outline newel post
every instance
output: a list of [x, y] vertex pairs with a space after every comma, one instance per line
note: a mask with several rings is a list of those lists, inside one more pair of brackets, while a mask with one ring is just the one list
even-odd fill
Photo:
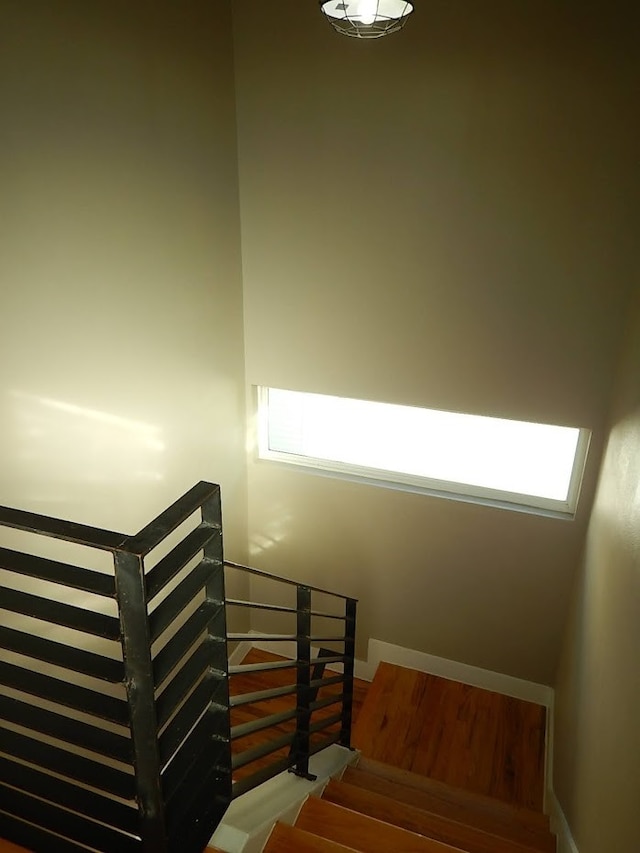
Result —
[[295, 764], [293, 770], [297, 776], [313, 780], [317, 778], [309, 773], [310, 731], [312, 693], [311, 684], [311, 589], [307, 587], [298, 585], [297, 590], [297, 721], [294, 743], [295, 749]]
[[167, 853], [168, 847], [163, 797], [161, 787], [161, 767], [158, 743], [158, 728], [155, 704], [150, 632], [148, 618], [143, 559], [140, 555], [117, 550], [114, 555], [116, 590], [121, 632], [121, 640], [125, 677], [125, 686], [129, 709], [130, 727], [136, 783], [136, 789], [143, 849], [147, 853]]

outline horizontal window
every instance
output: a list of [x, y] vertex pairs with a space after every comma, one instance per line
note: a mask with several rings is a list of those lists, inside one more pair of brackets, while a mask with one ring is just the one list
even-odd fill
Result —
[[259, 457], [386, 486], [519, 509], [531, 509], [549, 514], [574, 515], [589, 441], [589, 431], [576, 428], [533, 423], [263, 387], [258, 389], [259, 429]]

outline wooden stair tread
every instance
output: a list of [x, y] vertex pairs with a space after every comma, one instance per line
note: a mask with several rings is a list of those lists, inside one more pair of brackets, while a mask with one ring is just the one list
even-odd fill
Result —
[[461, 849], [422, 836], [404, 829], [315, 797], [310, 797], [303, 806], [296, 822], [297, 827], [365, 853], [388, 853], [394, 851], [405, 853], [462, 853]]
[[0, 853], [30, 853], [30, 851], [11, 842], [1, 839], [0, 840]]
[[467, 807], [487, 814], [501, 816], [509, 820], [514, 820], [533, 829], [549, 831], [549, 817], [542, 812], [512, 805], [504, 801], [453, 786], [441, 781], [371, 759], [364, 756], [359, 757], [357, 769], [383, 778], [401, 785], [431, 794], [448, 801], [460, 803]]
[[539, 853], [536, 849], [484, 831], [467, 822], [459, 822], [405, 803], [396, 799], [340, 781], [330, 780], [323, 794], [323, 799], [360, 813], [449, 845], [463, 849], [469, 853]]
[[[483, 799], [478, 803], [476, 797], [465, 792], [437, 782], [433, 785], [424, 777], [418, 777], [419, 787], [408, 785], [382, 775], [362, 769], [366, 764], [355, 767], [348, 767], [342, 777], [342, 781], [456, 822], [471, 825], [484, 832], [507, 839], [543, 853], [554, 853], [556, 846], [555, 838], [549, 830], [547, 821], [541, 825], [538, 813], [534, 813], [536, 821], [530, 822], [528, 813], [522, 814], [522, 810], [509, 807], [498, 801], [497, 808], [492, 809], [493, 803], [486, 804]], [[391, 768], [391, 777], [406, 773]]]
[[298, 828], [281, 823], [277, 823], [272, 832], [264, 849], [263, 853], [357, 853], [354, 849]]

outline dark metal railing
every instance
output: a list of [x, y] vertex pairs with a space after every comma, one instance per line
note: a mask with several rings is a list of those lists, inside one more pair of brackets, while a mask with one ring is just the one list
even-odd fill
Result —
[[[246, 750], [234, 751], [232, 762], [234, 770], [259, 761], [269, 755], [288, 747], [288, 752], [233, 783], [232, 793], [236, 797], [288, 768], [300, 777], [313, 778], [309, 771], [310, 756], [335, 743], [350, 748], [353, 695], [353, 673], [355, 648], [356, 600], [320, 588], [298, 583], [237, 563], [226, 562], [225, 567], [278, 585], [295, 588], [296, 604], [290, 607], [262, 602], [227, 599], [227, 605], [295, 617], [293, 633], [228, 633], [228, 639], [234, 641], [295, 643], [295, 660], [233, 666], [229, 668], [230, 676], [259, 672], [295, 669], [295, 679], [286, 685], [232, 696], [230, 702], [232, 708], [247, 704], [261, 708], [270, 700], [289, 695], [296, 697], [292, 707], [279, 713], [260, 716], [257, 721], [237, 725], [231, 728], [231, 740], [235, 742], [245, 736], [296, 719], [291, 731], [274, 737]], [[342, 625], [339, 633], [316, 633], [311, 630], [313, 618], [337, 621]], [[341, 605], [341, 612], [337, 613], [312, 608], [313, 594], [331, 598]], [[343, 673], [324, 677], [324, 667], [329, 664], [341, 664]], [[318, 698], [319, 692], [334, 685], [341, 685], [341, 692]], [[333, 706], [341, 706], [337, 714], [326, 716], [319, 713]], [[333, 652], [324, 647], [329, 643], [339, 645], [339, 651]], [[317, 657], [312, 657], [313, 646], [322, 646]], [[314, 737], [324, 732], [325, 736], [321, 739]]]
[[[333, 594], [271, 576], [250, 567], [224, 562], [219, 486], [199, 483], [134, 537], [0, 506], [0, 528], [19, 539], [20, 548], [0, 548], [0, 569], [7, 580], [0, 588], [0, 688], [0, 836], [33, 850], [57, 853], [86, 850], [157, 853], [202, 851], [232, 799], [288, 767], [301, 776], [309, 775], [309, 757], [331, 743], [350, 744], [356, 601], [335, 596], [344, 608], [340, 615], [312, 610], [313, 594]], [[294, 614], [295, 631], [281, 636], [296, 643], [296, 660], [229, 667], [227, 642], [258, 639], [254, 633], [227, 633], [227, 608], [250, 608], [259, 613]], [[225, 598], [225, 568], [296, 588], [295, 607]], [[338, 619], [344, 630], [327, 638], [340, 649], [324, 655], [327, 663], [342, 663], [343, 673], [325, 678], [312, 670], [311, 645], [326, 640], [311, 633], [313, 618]], [[295, 670], [294, 684], [229, 697], [229, 675], [282, 669]], [[278, 695], [293, 695], [294, 707], [275, 714], [268, 713], [232, 728], [232, 708], [252, 703], [254, 710]], [[23, 537], [40, 540], [45, 536], [65, 542], [63, 560], [26, 553]], [[261, 743], [237, 752], [234, 744], [261, 731]], [[295, 720], [291, 732], [269, 736], [269, 728]], [[339, 684], [342, 692], [318, 698], [318, 690]], [[320, 710], [339, 704], [340, 712], [322, 717]], [[283, 759], [276, 752], [286, 746], [290, 750]]]

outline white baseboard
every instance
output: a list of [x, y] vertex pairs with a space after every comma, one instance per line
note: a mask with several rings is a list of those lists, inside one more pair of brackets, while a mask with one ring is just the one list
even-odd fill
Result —
[[560, 804], [553, 790], [549, 789], [547, 793], [547, 798], [548, 812], [550, 819], [552, 832], [557, 835], [557, 853], [579, 853], [577, 845], [572, 835], [570, 827]]
[[375, 670], [378, 664], [383, 661], [438, 676], [545, 706], [550, 709], [553, 699], [553, 691], [551, 687], [463, 663], [442, 658], [391, 644], [375, 639], [369, 641], [367, 666]]

